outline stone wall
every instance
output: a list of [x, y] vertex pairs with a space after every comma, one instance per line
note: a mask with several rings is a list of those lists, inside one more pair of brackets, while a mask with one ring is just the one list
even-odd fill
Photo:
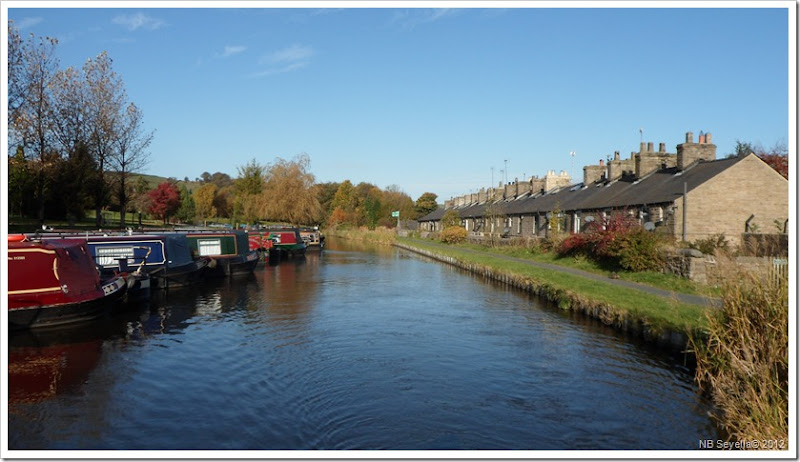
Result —
[[[687, 194], [687, 241], [692, 242], [698, 239], [704, 239], [722, 232], [733, 246], [741, 245], [741, 236], [745, 229], [745, 224], [752, 214], [754, 218], [749, 223], [756, 225], [763, 231], [776, 230], [775, 221], [783, 224], [788, 217], [789, 205], [788, 182], [779, 174], [755, 155], [750, 155], [699, 186]], [[682, 227], [682, 201], [679, 197], [676, 201], [678, 208], [675, 213], [677, 238], [680, 238]], [[782, 191], [776, 194], [771, 191]]]

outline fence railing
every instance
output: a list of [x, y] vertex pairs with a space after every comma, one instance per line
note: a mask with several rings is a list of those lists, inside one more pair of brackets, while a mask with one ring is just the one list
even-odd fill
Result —
[[789, 270], [788, 259], [780, 258], [772, 258], [771, 275], [771, 280], [777, 284], [784, 283], [788, 282], [788, 276]]

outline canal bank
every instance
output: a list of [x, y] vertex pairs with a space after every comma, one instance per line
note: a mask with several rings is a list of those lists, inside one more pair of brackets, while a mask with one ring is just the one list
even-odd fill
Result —
[[440, 244], [400, 238], [392, 245], [437, 260], [512, 286], [544, 298], [564, 310], [578, 312], [596, 319], [623, 332], [640, 337], [646, 341], [671, 350], [683, 352], [687, 350], [690, 336], [702, 336], [707, 325], [706, 311], [719, 304], [719, 300], [693, 295], [673, 292], [627, 281], [617, 280], [575, 269], [545, 264], [497, 254], [489, 255], [464, 249], [456, 249]]

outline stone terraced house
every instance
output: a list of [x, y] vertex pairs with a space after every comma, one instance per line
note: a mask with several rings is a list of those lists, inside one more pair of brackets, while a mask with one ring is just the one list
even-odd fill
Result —
[[574, 185], [564, 171], [559, 176], [551, 171], [543, 178], [532, 178], [525, 182], [518, 181], [447, 201], [445, 206], [419, 219], [420, 231], [438, 231], [442, 229], [441, 218], [447, 210], [456, 210], [468, 232], [474, 235], [498, 233], [506, 237], [546, 237], [555, 230], [562, 232], [583, 232], [591, 222], [622, 213], [635, 217], [648, 229], [690, 242], [722, 233], [734, 245], [741, 243], [742, 233], [749, 232], [777, 233], [787, 231], [789, 208], [788, 181], [754, 154], [716, 160], [716, 146], [711, 143], [711, 134], [701, 134], [696, 144], [690, 131], [684, 143], [677, 145], [677, 153], [667, 153], [663, 142], [655, 152], [652, 143], [641, 143], [639, 152], [622, 161], [616, 152], [612, 160], [585, 167], [583, 182]]

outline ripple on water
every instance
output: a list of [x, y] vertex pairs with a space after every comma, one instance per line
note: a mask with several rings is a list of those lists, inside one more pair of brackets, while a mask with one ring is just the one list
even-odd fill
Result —
[[236, 283], [223, 281], [190, 291], [172, 293], [124, 321], [124, 328], [103, 338], [102, 357], [74, 388], [43, 401], [14, 407], [8, 438], [16, 448], [210, 449], [682, 449], [695, 448], [698, 439], [717, 437], [705, 413], [709, 406], [697, 394], [690, 374], [671, 358], [646, 350], [599, 326], [571, 318], [528, 295], [445, 266], [396, 251], [355, 251], [334, 249], [305, 260], [258, 268], [252, 278]]

